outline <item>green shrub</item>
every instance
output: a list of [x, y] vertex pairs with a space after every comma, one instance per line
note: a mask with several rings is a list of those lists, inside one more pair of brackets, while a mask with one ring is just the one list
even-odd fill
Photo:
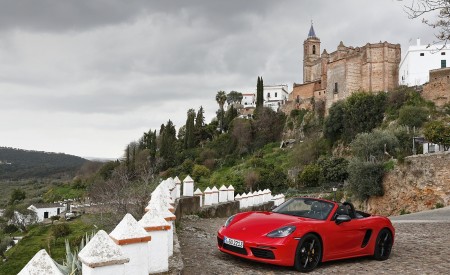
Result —
[[61, 224], [56, 224], [52, 226], [51, 231], [52, 229], [52, 235], [56, 238], [64, 237], [69, 235], [70, 233], [70, 228], [68, 224], [66, 223], [59, 223]]
[[400, 214], [401, 215], [409, 214], [412, 212], [405, 210], [407, 209], [401, 209]]
[[372, 196], [382, 196], [384, 193], [382, 184], [382, 180], [384, 173], [384, 169], [383, 164], [378, 163], [366, 162], [355, 159], [353, 159], [349, 164], [348, 170], [349, 174], [349, 180], [348, 178], [350, 192], [351, 191], [357, 199], [365, 200]]
[[428, 113], [427, 109], [423, 108], [423, 107], [406, 105], [399, 109], [399, 117], [398, 122], [402, 125], [406, 125], [412, 127], [420, 127], [422, 126], [424, 122], [426, 122], [428, 117]]
[[435, 206], [436, 209], [443, 208], [444, 206], [444, 204], [440, 202], [437, 202]]
[[299, 183], [304, 186], [309, 187], [315, 187], [319, 185], [319, 179], [321, 171], [321, 169], [318, 165], [314, 164], [311, 164], [304, 167], [303, 171], [299, 174], [298, 179]]
[[192, 171], [192, 175], [195, 181], [199, 181], [201, 177], [209, 177], [210, 175], [210, 171], [206, 166], [202, 165], [195, 164], [193, 167]]
[[9, 224], [8, 226], [7, 224], [3, 230], [3, 233], [6, 234], [8, 234], [13, 233], [18, 231], [19, 229], [16, 225], [12, 224]]

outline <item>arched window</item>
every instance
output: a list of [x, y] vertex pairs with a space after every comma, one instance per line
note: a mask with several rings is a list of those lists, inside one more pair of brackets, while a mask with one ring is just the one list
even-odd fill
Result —
[[312, 47], [312, 54], [316, 54], [316, 47], [314, 44]]

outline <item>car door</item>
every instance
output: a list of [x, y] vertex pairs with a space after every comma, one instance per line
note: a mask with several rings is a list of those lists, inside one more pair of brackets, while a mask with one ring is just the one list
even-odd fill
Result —
[[330, 259], [335, 259], [351, 257], [358, 254], [361, 250], [361, 246], [362, 244], [367, 230], [364, 224], [364, 222], [359, 219], [352, 219], [349, 221], [338, 224], [333, 220], [329, 221], [329, 225], [328, 228], [330, 229], [329, 233], [330, 235], [328, 244], [329, 254], [328, 254]]

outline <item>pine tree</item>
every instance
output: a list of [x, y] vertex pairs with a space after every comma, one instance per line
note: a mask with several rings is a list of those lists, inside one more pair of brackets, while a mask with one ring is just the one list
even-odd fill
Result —
[[263, 100], [264, 102], [263, 95], [264, 91], [263, 90], [263, 78], [258, 76], [257, 85], [256, 103], [256, 107], [258, 108], [263, 106]]

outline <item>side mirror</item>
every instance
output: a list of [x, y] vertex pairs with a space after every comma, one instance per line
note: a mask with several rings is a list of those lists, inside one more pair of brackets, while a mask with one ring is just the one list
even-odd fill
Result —
[[347, 222], [351, 220], [350, 216], [346, 215], [338, 215], [335, 220], [336, 224], [338, 224], [338, 225], [344, 222]]

